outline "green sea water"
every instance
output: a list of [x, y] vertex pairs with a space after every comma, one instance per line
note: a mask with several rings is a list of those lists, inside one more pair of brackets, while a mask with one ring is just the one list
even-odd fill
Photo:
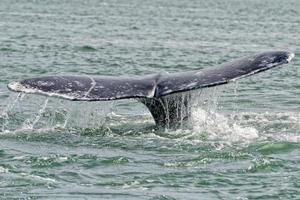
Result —
[[[185, 199], [189, 200], [210, 199], [300, 199], [300, 56], [300, 0], [255, 0], [251, 1], [233, 0], [160, 0], [70, 0], [0, 0], [0, 199], [145, 199], [150, 200]], [[294, 52], [296, 56], [290, 64], [224, 86], [198, 91], [194, 94], [196, 103], [193, 109], [193, 126], [189, 129], [170, 130], [156, 129], [154, 122], [146, 108], [135, 100], [123, 100], [107, 102], [72, 102], [54, 98], [9, 92], [6, 86], [10, 81], [44, 75], [136, 75], [163, 72], [177, 72], [205, 68], [240, 57], [267, 50], [288, 50]]]

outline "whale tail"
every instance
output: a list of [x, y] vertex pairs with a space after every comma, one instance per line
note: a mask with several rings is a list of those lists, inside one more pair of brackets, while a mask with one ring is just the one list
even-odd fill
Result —
[[[101, 101], [130, 98], [136, 98], [148, 108], [152, 115], [157, 125], [164, 127], [175, 127], [190, 118], [190, 93], [182, 93], [183, 92], [221, 85], [234, 81], [240, 78], [255, 74], [275, 67], [290, 62], [295, 54], [285, 51], [274, 51], [270, 52], [266, 52], [251, 56], [242, 58], [234, 61], [201, 70], [177, 73], [163, 73], [150, 75], [131, 77], [122, 77], [100, 76], [96, 77], [86, 76], [51, 76], [39, 77], [12, 82], [8, 84], [8, 88], [13, 91], [51, 96], [76, 101]], [[169, 94], [175, 94], [180, 93], [184, 95], [179, 95], [169, 98]]]

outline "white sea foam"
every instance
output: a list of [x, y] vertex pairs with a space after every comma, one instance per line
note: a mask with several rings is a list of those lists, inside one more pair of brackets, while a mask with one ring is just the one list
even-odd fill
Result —
[[287, 60], [288, 62], [292, 62], [291, 61], [295, 56], [295, 54], [291, 52], [290, 51], [289, 56]]
[[223, 115], [219, 113], [207, 111], [201, 108], [196, 108], [198, 109], [194, 109], [193, 116], [193, 131], [197, 133], [205, 133], [208, 140], [223, 140], [231, 142], [246, 141], [250, 141], [258, 138], [258, 131], [254, 127], [248, 126], [244, 126], [240, 125], [238, 121], [234, 121], [228, 116]]
[[228, 114], [223, 114], [216, 112], [210, 112], [198, 107], [197, 109], [194, 109], [193, 118], [193, 132], [189, 138], [196, 139], [201, 138], [205, 135], [206, 140], [223, 141], [223, 142], [232, 143], [240, 142], [245, 143], [253, 142], [257, 140], [270, 140], [294, 142], [300, 142], [300, 113], [286, 112], [275, 113], [273, 112], [265, 112], [261, 113], [253, 112], [239, 112]]
[[1, 166], [0, 167], [0, 173], [8, 173], [10, 171], [8, 169]]

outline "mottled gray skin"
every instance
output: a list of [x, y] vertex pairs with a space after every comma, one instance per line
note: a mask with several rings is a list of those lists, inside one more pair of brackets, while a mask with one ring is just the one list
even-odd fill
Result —
[[19, 92], [32, 93], [58, 97], [76, 101], [99, 101], [130, 98], [139, 98], [139, 101], [145, 104], [150, 111], [157, 125], [164, 127], [176, 127], [181, 126], [184, 122], [189, 120], [191, 111], [190, 110], [189, 94], [183, 95], [175, 95], [170, 98], [168, 95], [203, 88], [221, 85], [249, 75], [255, 74], [289, 62], [294, 57], [292, 53], [284, 51], [273, 51], [259, 54], [252, 56], [239, 59], [235, 61], [212, 67], [201, 70], [169, 74], [165, 73], [133, 77], [119, 77], [101, 76], [97, 77], [83, 76], [50, 76], [33, 78], [11, 83], [8, 86], [9, 89]]

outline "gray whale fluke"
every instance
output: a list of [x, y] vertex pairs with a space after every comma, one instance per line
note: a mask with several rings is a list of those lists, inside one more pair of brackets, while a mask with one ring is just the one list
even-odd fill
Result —
[[178, 126], [178, 122], [187, 121], [190, 116], [189, 94], [183, 95], [177, 95], [173, 98], [168, 98], [168, 95], [193, 90], [221, 85], [234, 81], [240, 78], [255, 74], [275, 67], [290, 62], [294, 55], [293, 53], [285, 51], [270, 51], [239, 59], [234, 61], [200, 70], [174, 73], [164, 73], [149, 75], [130, 77], [123, 77], [101, 76], [96, 77], [88, 76], [49, 76], [39, 77], [12, 82], [8, 84], [8, 88], [13, 91], [20, 92], [38, 94], [62, 98], [75, 101], [101, 101], [130, 98], [136, 98], [141, 102], [146, 105], [153, 117], [157, 125], [165, 127], [174, 127]]

